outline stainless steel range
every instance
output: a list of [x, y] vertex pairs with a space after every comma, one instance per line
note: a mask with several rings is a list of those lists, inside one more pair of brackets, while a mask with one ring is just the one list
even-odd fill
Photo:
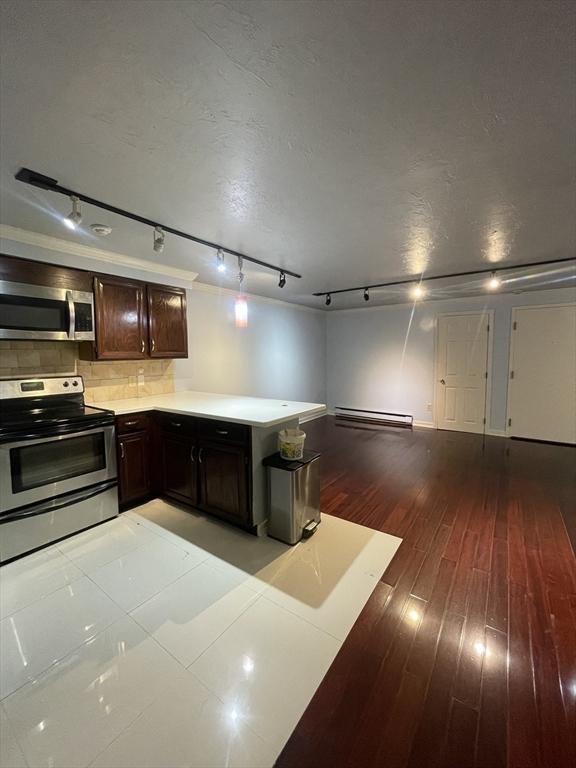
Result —
[[117, 477], [113, 413], [85, 405], [82, 376], [0, 380], [0, 562], [4, 562], [110, 518], [118, 514]]

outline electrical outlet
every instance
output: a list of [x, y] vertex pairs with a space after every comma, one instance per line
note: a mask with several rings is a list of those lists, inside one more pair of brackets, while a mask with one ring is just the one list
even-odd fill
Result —
[[432, 403], [427, 403], [425, 407], [426, 411], [431, 412], [432, 412]]

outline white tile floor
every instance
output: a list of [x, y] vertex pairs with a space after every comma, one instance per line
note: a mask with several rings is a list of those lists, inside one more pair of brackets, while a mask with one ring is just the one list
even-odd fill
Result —
[[293, 548], [267, 538], [257, 538], [203, 516], [155, 500], [101, 526], [0, 568], [0, 696], [0, 768], [25, 766], [123, 768], [272, 766], [401, 540], [324, 514], [316, 535]]

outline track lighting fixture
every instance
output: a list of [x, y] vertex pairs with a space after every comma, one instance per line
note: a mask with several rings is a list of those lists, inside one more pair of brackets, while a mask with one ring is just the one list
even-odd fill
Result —
[[278, 286], [283, 289], [286, 283], [286, 277], [284, 272], [282, 271], [281, 270]]
[[247, 261], [262, 268], [271, 270], [289, 277], [301, 278], [300, 274], [228, 248], [216, 243], [167, 225], [162, 225], [156, 220], [152, 220], [139, 214], [128, 211], [117, 206], [63, 186], [56, 179], [24, 167], [15, 174], [16, 180], [36, 188], [66, 196], [72, 201], [73, 209], [70, 215], [63, 219], [63, 223], [71, 229], [75, 229], [82, 219], [79, 205], [81, 201], [91, 206], [128, 219], [152, 228], [154, 232], [154, 248], [155, 252], [162, 252], [165, 232], [181, 238], [232, 256], [241, 257]]
[[78, 197], [74, 195], [70, 195], [70, 199], [72, 203], [72, 211], [67, 217], [63, 219], [63, 223], [71, 230], [75, 230], [82, 221], [82, 216], [80, 208], [80, 201]]
[[164, 250], [164, 244], [165, 236], [163, 231], [161, 227], [156, 226], [154, 230], [154, 236], [153, 247], [155, 252], [160, 253]]
[[331, 302], [332, 302], [331, 295], [329, 292], [327, 295], [326, 293], [325, 304], [326, 306], [330, 306]]
[[[353, 287], [337, 289], [330, 292], [323, 291], [312, 293], [316, 297], [331, 297], [331, 293], [338, 294], [362, 292], [364, 300], [369, 301], [369, 291], [373, 289], [390, 288], [401, 286], [412, 286], [411, 294], [414, 299], [422, 298], [426, 295], [428, 284], [437, 281], [457, 278], [472, 277], [483, 275], [491, 275], [484, 284], [487, 289], [496, 290], [503, 286], [498, 274], [510, 270], [515, 271], [553, 265], [575, 262], [574, 256], [535, 262], [505, 265], [499, 265], [497, 271], [493, 269], [477, 268], [466, 271], [440, 274], [427, 274], [420, 283], [415, 285], [414, 277], [405, 278], [372, 284], [367, 286], [357, 285]], [[328, 306], [330, 301], [325, 301]]]
[[370, 300], [369, 292], [368, 288], [365, 288], [363, 293], [363, 297], [366, 302]]
[[487, 283], [487, 288], [490, 290], [496, 290], [500, 287], [501, 283], [500, 279], [497, 277], [496, 272], [492, 272], [490, 278]]
[[218, 248], [216, 256], [217, 264], [217, 269], [220, 273], [224, 273], [226, 270], [224, 253], [221, 248]]
[[243, 268], [243, 259], [242, 257], [238, 257], [238, 270], [239, 268], [238, 276], [239, 286], [240, 290], [242, 288], [242, 284], [245, 276], [242, 270]]

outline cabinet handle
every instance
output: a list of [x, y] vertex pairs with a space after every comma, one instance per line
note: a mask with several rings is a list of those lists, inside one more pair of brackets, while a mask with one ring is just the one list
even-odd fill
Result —
[[179, 428], [183, 425], [179, 422], [170, 421], [171, 425], [171, 426]]
[[138, 421], [136, 420], [132, 420], [134, 421], [128, 421], [124, 422], [124, 426], [134, 426], [138, 424]]
[[229, 431], [227, 430], [223, 430], [219, 429], [221, 430], [216, 430], [217, 434], [224, 435], [228, 435], [229, 433]]
[[124, 446], [123, 442], [120, 442], [121, 455], [121, 459], [124, 460], [125, 457]]
[[145, 350], [145, 342], [143, 338], [141, 341], [141, 353], [144, 354]]
[[156, 340], [152, 339], [151, 344], [151, 349], [153, 353], [155, 350], [155, 341]]
[[195, 463], [195, 449], [196, 448], [192, 447], [190, 453], [190, 458], [192, 463]]
[[200, 464], [202, 464], [202, 460], [204, 448], [200, 448], [199, 451], [198, 460]]

